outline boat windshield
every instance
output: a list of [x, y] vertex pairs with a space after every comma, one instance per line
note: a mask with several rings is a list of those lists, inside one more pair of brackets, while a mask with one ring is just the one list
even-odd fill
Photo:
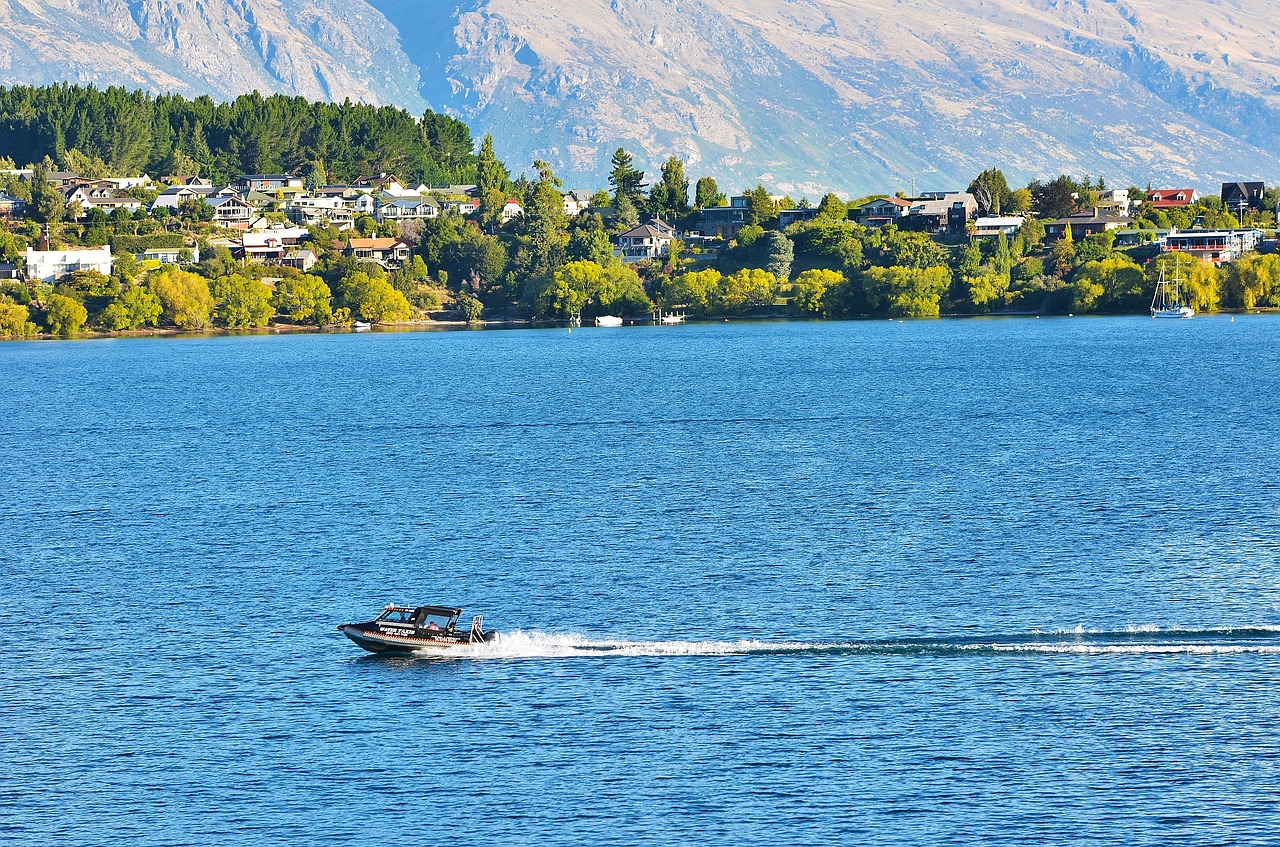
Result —
[[397, 623], [412, 623], [412, 611], [405, 609], [386, 610], [382, 615], [379, 616], [378, 620]]
[[451, 621], [452, 616], [446, 615], [427, 613], [423, 617], [419, 624], [419, 626], [425, 629], [434, 631], [438, 630], [442, 631], [447, 629]]

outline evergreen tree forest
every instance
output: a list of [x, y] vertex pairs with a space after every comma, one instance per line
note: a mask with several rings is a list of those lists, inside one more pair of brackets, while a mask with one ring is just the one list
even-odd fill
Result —
[[0, 87], [0, 151], [17, 162], [68, 161], [67, 151], [75, 151], [73, 159], [97, 163], [112, 173], [199, 176], [222, 183], [240, 173], [323, 173], [328, 180], [343, 182], [384, 171], [427, 184], [475, 182], [476, 158], [468, 125], [449, 116], [428, 111], [420, 120], [400, 108], [351, 102], [327, 103], [280, 95], [247, 94], [222, 104], [206, 96], [188, 99], [176, 94], [157, 95], [123, 89], [63, 84], [40, 87], [26, 86]]

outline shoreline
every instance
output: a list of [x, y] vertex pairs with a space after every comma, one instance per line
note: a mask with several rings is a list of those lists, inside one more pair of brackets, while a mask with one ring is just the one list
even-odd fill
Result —
[[[619, 327], [596, 327], [590, 324], [574, 327], [562, 320], [517, 319], [485, 320], [475, 322], [430, 320], [380, 324], [358, 329], [351, 325], [332, 325], [322, 326], [281, 323], [249, 328], [214, 327], [196, 330], [162, 327], [134, 330], [83, 331], [73, 336], [40, 333], [26, 338], [0, 338], [0, 343], [30, 341], [77, 341], [146, 338], [198, 338], [296, 334], [360, 334], [370, 332], [429, 332], [537, 329], [608, 329], [655, 326], [651, 319], [637, 318]], [[725, 315], [686, 320], [687, 324], [815, 322], [913, 322], [942, 320], [1072, 318], [1086, 317], [1097, 318], [1144, 317], [1143, 313], [1042, 314], [1033, 312], [946, 313], [935, 317], [856, 316], [840, 318], [788, 315]], [[1225, 310], [1199, 314], [1195, 317], [1260, 315], [1280, 312], [1280, 307]]]

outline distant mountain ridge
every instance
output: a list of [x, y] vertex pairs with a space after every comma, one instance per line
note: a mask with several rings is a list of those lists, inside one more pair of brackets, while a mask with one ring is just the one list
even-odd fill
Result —
[[[813, 194], [832, 188], [847, 193], [961, 187], [982, 168], [999, 165], [1016, 181], [1068, 172], [1106, 176], [1110, 184], [1172, 181], [1210, 187], [1219, 179], [1254, 178], [1280, 182], [1280, 158], [1271, 139], [1280, 121], [1280, 41], [1264, 0], [1168, 4], [1150, 0], [718, 0], [468, 0], [451, 4], [404, 0], [211, 0], [193, 5], [155, 0], [97, 0], [86, 5], [50, 0], [9, 0], [0, 60], [0, 81], [96, 80], [227, 95], [254, 87], [338, 99], [346, 96], [447, 111], [496, 136], [499, 152], [518, 172], [536, 157], [548, 159], [573, 185], [600, 186], [613, 150], [624, 144], [651, 173], [671, 153], [687, 159], [691, 175], [711, 174], [730, 191], [762, 181], [780, 190]], [[65, 45], [104, 31], [92, 68]], [[45, 32], [54, 20], [64, 22], [63, 45]]]

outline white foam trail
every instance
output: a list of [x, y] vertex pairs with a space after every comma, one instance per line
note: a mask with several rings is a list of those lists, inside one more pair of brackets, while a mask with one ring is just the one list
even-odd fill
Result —
[[768, 642], [756, 640], [721, 641], [637, 641], [590, 639], [577, 634], [553, 634], [534, 631], [517, 631], [502, 633], [496, 641], [468, 646], [450, 655], [472, 658], [520, 659], [525, 658], [557, 658], [603, 656], [708, 656], [737, 655], [763, 651], [774, 652], [803, 651], [848, 645], [788, 642]]
[[1216, 644], [1171, 644], [1040, 644], [1018, 645], [1005, 644], [969, 645], [961, 649], [974, 649], [982, 651], [1046, 654], [1110, 655], [1198, 655], [1227, 654], [1255, 654], [1280, 655], [1280, 645]]
[[[997, 635], [989, 640], [951, 642], [945, 639], [917, 639], [828, 642], [782, 642], [755, 640], [688, 640], [638, 641], [590, 638], [576, 633], [550, 633], [518, 630], [502, 633], [496, 641], [460, 647], [445, 653], [422, 653], [435, 658], [484, 659], [535, 659], [589, 657], [733, 656], [764, 653], [773, 654], [789, 653], [891, 655], [957, 653], [992, 653], [1100, 655], [1198, 655], [1255, 654], [1280, 655], [1280, 645], [1268, 636], [1259, 643], [1240, 643], [1230, 637], [1233, 631], [1280, 632], [1280, 626], [1254, 626], [1231, 629], [1168, 629], [1168, 641], [1151, 641], [1151, 635], [1166, 631], [1154, 626], [1141, 626], [1123, 632], [1086, 630], [1082, 627], [1055, 633], [1062, 640], [1052, 641], [1007, 642]], [[1213, 641], [1203, 640], [1204, 636], [1221, 636]]]

